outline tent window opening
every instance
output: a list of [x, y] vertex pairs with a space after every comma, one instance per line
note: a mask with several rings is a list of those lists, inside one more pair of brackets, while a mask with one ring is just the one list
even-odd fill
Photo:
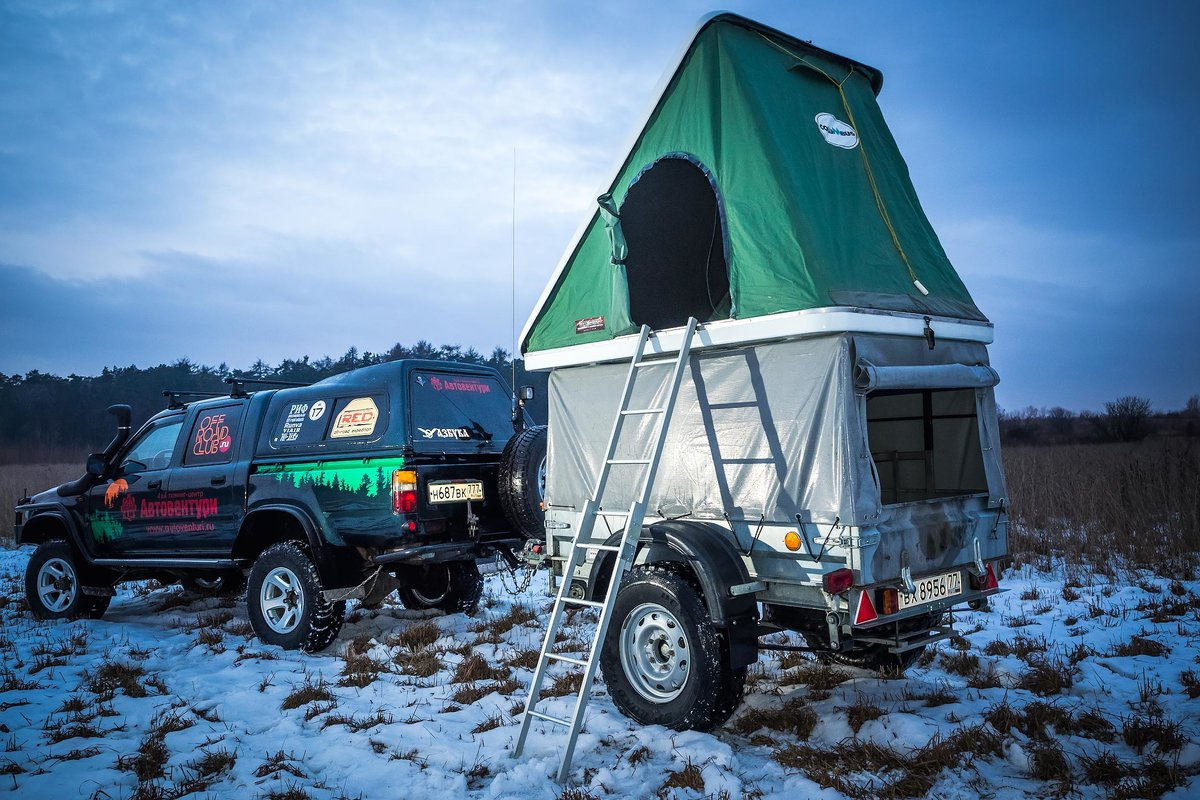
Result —
[[722, 217], [714, 189], [705, 171], [684, 157], [665, 157], [646, 170], [629, 189], [619, 215], [629, 252], [625, 262], [632, 322], [658, 329], [682, 326], [693, 316], [703, 322], [730, 317], [730, 291]]
[[974, 389], [896, 391], [871, 393], [866, 399], [868, 438], [870, 449], [879, 477], [882, 504], [887, 505], [987, 493], [987, 484], [979, 435]]

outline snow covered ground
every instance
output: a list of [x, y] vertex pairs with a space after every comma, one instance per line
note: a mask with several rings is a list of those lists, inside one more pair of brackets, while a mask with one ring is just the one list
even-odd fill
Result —
[[[713, 735], [639, 726], [619, 715], [598, 683], [567, 788], [550, 780], [562, 741], [560, 730], [536, 725], [522, 761], [510, 756], [549, 601], [540, 575], [529, 592], [511, 596], [498, 576], [489, 577], [485, 607], [472, 617], [415, 613], [387, 603], [378, 612], [351, 608], [347, 625], [329, 652], [309, 656], [260, 645], [252, 636], [242, 601], [191, 598], [178, 587], [123, 586], [103, 620], [47, 623], [33, 621], [22, 600], [21, 576], [30, 550], [0, 550], [0, 742], [0, 793], [25, 798], [235, 797], [240, 798], [676, 797], [767, 798], [926, 796], [941, 798], [1200, 796], [1200, 580], [1177, 582], [1148, 575], [1111, 578], [1059, 564], [1043, 572], [1027, 566], [1001, 579], [1007, 589], [988, 610], [958, 615], [960, 638], [931, 651], [901, 679], [819, 665], [804, 656], [766, 654], [752, 670], [742, 711]], [[560, 648], [569, 653], [588, 632], [588, 617], [578, 615]]]

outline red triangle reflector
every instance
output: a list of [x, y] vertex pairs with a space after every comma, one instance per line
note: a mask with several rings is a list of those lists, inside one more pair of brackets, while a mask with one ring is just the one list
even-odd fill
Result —
[[854, 624], [859, 625], [876, 620], [878, 616], [868, 592], [865, 591], [860, 594], [860, 600], [856, 614]]
[[986, 579], [984, 589], [987, 590], [998, 589], [998, 582], [994, 572], [992, 564], [988, 562], [986, 569]]

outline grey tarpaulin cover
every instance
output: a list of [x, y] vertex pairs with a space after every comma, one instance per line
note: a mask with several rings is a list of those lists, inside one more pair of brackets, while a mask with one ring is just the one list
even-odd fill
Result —
[[[840, 334], [748, 346], [712, 352], [694, 352], [681, 387], [647, 514], [721, 519], [727, 514], [732, 522], [794, 524], [798, 514], [804, 522], [865, 526], [878, 524], [886, 517], [868, 444], [865, 402], [868, 388], [906, 388], [911, 379], [921, 382], [911, 388], [974, 388], [990, 505], [1005, 495], [992, 386], [998, 381], [982, 344], [941, 340], [933, 351], [919, 338]], [[555, 369], [550, 378], [549, 393], [551, 436], [546, 496], [548, 506], [572, 506], [590, 495], [614, 421], [629, 364], [615, 363]], [[659, 407], [665, 403], [673, 357], [656, 366], [640, 370], [629, 408]], [[655, 415], [626, 416], [617, 459], [645, 457], [657, 420]], [[601, 506], [624, 509], [635, 495], [643, 471], [635, 465], [615, 465]]]

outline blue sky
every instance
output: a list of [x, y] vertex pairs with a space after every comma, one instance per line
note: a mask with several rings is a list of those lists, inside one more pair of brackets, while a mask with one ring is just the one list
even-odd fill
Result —
[[[231, 366], [428, 340], [490, 349], [511, 344], [512, 158], [517, 160], [517, 322], [520, 326], [619, 154], [662, 72], [707, 5], [691, 3], [281, 3], [248, 1], [187, 4], [106, 2], [0, 2], [0, 372], [96, 373], [104, 366], [191, 360]], [[1190, 39], [1200, 24], [1200, 3], [777, 3], [751, 2], [729, 8], [884, 70], [881, 102], [934, 228], [978, 303], [997, 326], [992, 358], [1001, 374], [1000, 404], [1097, 408], [1118, 395], [1136, 393], [1172, 409], [1200, 390], [1200, 162], [1193, 147], [1200, 124], [1200, 51]]]

